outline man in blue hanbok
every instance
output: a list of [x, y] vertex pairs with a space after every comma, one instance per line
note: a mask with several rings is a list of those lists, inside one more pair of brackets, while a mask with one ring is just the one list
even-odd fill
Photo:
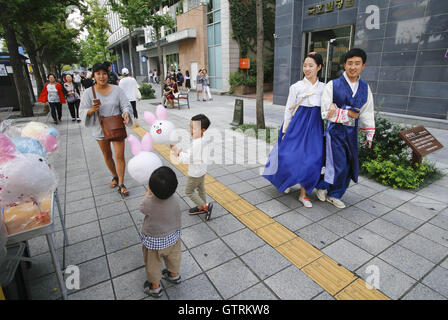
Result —
[[325, 173], [317, 185], [317, 197], [322, 201], [327, 201], [339, 208], [345, 208], [345, 204], [341, 200], [351, 181], [357, 182], [359, 169], [358, 154], [358, 128], [366, 133], [365, 144], [371, 149], [375, 128], [373, 95], [367, 82], [359, 78], [366, 64], [367, 57], [365, 52], [361, 49], [353, 48], [344, 57], [345, 72], [341, 77], [331, 81], [325, 86], [321, 100], [321, 110], [322, 118], [328, 120], [325, 133], [326, 139], [326, 148]]

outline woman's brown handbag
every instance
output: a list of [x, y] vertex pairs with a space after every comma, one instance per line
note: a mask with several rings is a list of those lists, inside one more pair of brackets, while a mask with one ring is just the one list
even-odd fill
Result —
[[[100, 124], [101, 125], [104, 137], [105, 140], [114, 141], [121, 141], [127, 138], [127, 134], [122, 115], [111, 116], [109, 117], [104, 117], [100, 116], [100, 112], [98, 110], [98, 116]], [[97, 99], [95, 90], [93, 86], [92, 88], [94, 99]]]

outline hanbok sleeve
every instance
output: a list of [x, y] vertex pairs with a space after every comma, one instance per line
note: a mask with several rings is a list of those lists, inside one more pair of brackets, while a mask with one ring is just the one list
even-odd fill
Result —
[[322, 94], [321, 103], [321, 111], [322, 119], [327, 119], [332, 122], [337, 123], [346, 123], [351, 121], [351, 119], [348, 115], [348, 111], [341, 108], [337, 108], [336, 111], [331, 118], [328, 118], [328, 114], [330, 107], [333, 102], [333, 83], [331, 80], [325, 87]]
[[285, 109], [284, 116], [284, 122], [283, 126], [282, 133], [285, 134], [293, 116], [293, 110], [289, 109], [294, 105], [296, 98], [297, 93], [296, 90], [296, 86], [292, 85], [289, 90], [289, 93]]
[[375, 129], [374, 108], [374, 104], [373, 95], [371, 91], [370, 87], [368, 87], [368, 98], [366, 103], [361, 109], [359, 117], [359, 124], [360, 130], [366, 134], [366, 139], [370, 141], [372, 141], [375, 133]]

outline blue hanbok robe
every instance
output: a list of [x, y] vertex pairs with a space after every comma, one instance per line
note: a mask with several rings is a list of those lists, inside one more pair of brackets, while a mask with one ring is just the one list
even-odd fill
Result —
[[[325, 175], [322, 177], [317, 186], [318, 189], [327, 189], [329, 196], [340, 199], [342, 197], [352, 180], [356, 183], [358, 180], [359, 169], [358, 150], [358, 131], [360, 120], [362, 123], [361, 129], [367, 131], [368, 135], [368, 139], [372, 139], [375, 128], [373, 110], [373, 98], [367, 82], [362, 80], [358, 81], [355, 96], [345, 74], [339, 78], [333, 80], [330, 86], [332, 87], [332, 101], [326, 101], [326, 104], [336, 103], [338, 110], [332, 119], [328, 121], [325, 133], [326, 141]], [[359, 113], [359, 119], [353, 119], [348, 117], [346, 111], [350, 109]], [[328, 108], [327, 109], [321, 113], [325, 119]]]
[[[312, 85], [308, 80], [304, 79], [291, 87], [289, 96], [285, 112], [285, 120], [280, 130], [278, 140], [270, 154], [262, 176], [268, 180], [276, 187], [279, 192], [283, 192], [288, 188], [298, 184], [305, 188], [308, 193], [312, 191], [319, 181], [323, 163], [323, 130], [320, 106], [320, 98], [324, 85], [323, 83], [315, 83], [314, 91], [307, 96]], [[294, 115], [288, 113], [290, 108], [302, 101]]]

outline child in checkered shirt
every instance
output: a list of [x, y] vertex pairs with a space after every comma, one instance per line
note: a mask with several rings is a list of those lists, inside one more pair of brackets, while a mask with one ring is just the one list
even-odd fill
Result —
[[[164, 166], [154, 171], [149, 180], [149, 185], [140, 205], [140, 211], [145, 215], [140, 236], [143, 244], [142, 249], [146, 270], [147, 280], [144, 284], [144, 292], [147, 294], [157, 298], [162, 296], [162, 289], [160, 285], [160, 281], [162, 277], [168, 281], [177, 284], [181, 282], [181, 278], [179, 274], [181, 258], [181, 210], [174, 194], [178, 185], [177, 178], [173, 170], [168, 167]], [[161, 271], [162, 263], [162, 259], [163, 259], [167, 268]]]

